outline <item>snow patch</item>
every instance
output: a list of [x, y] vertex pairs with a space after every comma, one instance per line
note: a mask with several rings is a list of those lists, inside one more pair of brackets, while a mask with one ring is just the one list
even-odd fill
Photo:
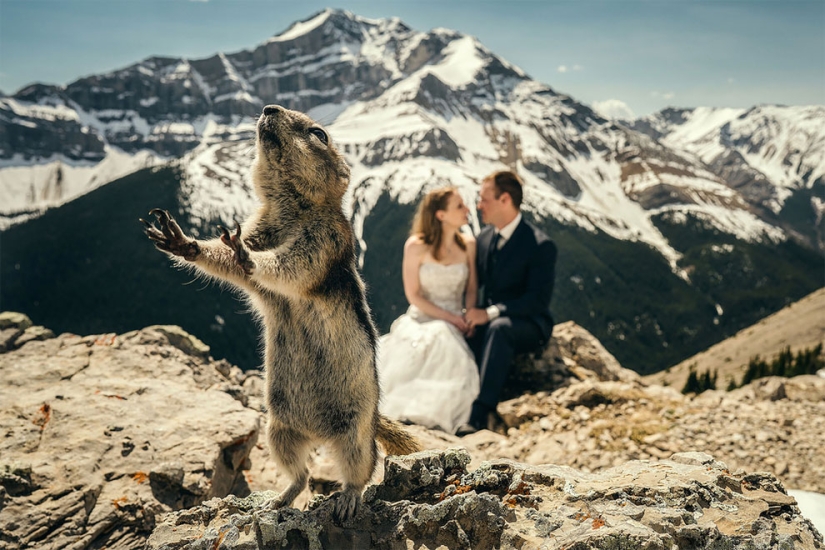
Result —
[[454, 40], [445, 47], [443, 51], [444, 59], [435, 66], [426, 66], [425, 71], [433, 74], [453, 89], [459, 89], [475, 81], [475, 75], [485, 66], [486, 61], [480, 54], [477, 41], [469, 35], [461, 38]]
[[4, 229], [13, 223], [18, 214], [33, 210], [42, 212], [49, 208], [60, 206], [105, 184], [140, 169], [161, 164], [166, 160], [152, 152], [142, 151], [135, 154], [128, 154], [116, 148], [107, 146], [105, 150], [106, 154], [103, 160], [97, 163], [69, 160], [61, 156], [56, 156], [46, 161], [24, 163], [19, 159], [12, 159], [16, 164], [12, 166], [8, 160], [0, 168], [0, 229]]
[[185, 156], [182, 161], [185, 170], [180, 192], [180, 200], [189, 214], [189, 221], [196, 226], [204, 226], [208, 221], [220, 220], [228, 227], [234, 226], [235, 221], [243, 221], [259, 205], [249, 178], [249, 174], [255, 153], [255, 145], [248, 142], [222, 142], [210, 144], [202, 144]]
[[79, 120], [77, 112], [66, 105], [60, 104], [50, 105], [19, 101], [9, 97], [4, 98], [0, 98], [0, 106], [4, 107], [10, 110], [15, 114], [22, 117], [42, 119], [46, 121], [67, 120]]
[[292, 25], [283, 33], [270, 39], [265, 43], [278, 42], [282, 42], [292, 40], [310, 32], [324, 23], [328, 19], [332, 12], [332, 10], [327, 9], [311, 19], [303, 22], [297, 22]]
[[616, 99], [609, 99], [602, 101], [595, 101], [592, 106], [593, 110], [601, 116], [609, 120], [621, 120], [630, 121], [636, 118], [635, 114], [629, 106], [623, 101]]

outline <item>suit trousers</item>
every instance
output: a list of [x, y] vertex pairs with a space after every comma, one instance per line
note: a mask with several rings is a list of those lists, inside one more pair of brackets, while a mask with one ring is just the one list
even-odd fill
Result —
[[479, 395], [474, 405], [474, 413], [480, 413], [482, 409], [494, 410], [499, 401], [500, 394], [516, 355], [537, 350], [542, 340], [542, 335], [538, 326], [530, 320], [502, 316], [485, 325], [476, 328], [476, 332], [468, 341], [475, 356], [480, 373], [481, 386]]

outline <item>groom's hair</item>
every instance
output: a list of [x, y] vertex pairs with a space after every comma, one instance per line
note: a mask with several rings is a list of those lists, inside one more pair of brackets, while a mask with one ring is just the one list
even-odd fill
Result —
[[505, 192], [509, 194], [516, 209], [519, 209], [522, 202], [523, 194], [522, 189], [523, 183], [520, 177], [512, 171], [499, 171], [492, 174], [486, 178], [493, 181], [495, 189], [495, 197], [499, 198], [501, 194]]

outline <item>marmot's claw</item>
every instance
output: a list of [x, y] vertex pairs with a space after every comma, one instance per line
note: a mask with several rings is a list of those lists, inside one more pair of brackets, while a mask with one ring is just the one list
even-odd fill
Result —
[[222, 224], [217, 226], [221, 233], [220, 238], [223, 243], [229, 247], [234, 248], [231, 241], [231, 237], [229, 232]]
[[164, 241], [164, 236], [162, 232], [152, 223], [140, 218], [139, 220], [143, 223], [145, 227], [144, 229], [146, 234], [150, 239], [156, 243]]
[[361, 498], [359, 493], [346, 490], [335, 494], [335, 500], [333, 508], [333, 513], [336, 519], [340, 522], [344, 522], [356, 516], [359, 510], [361, 502]]
[[262, 506], [262, 510], [267, 511], [274, 511], [284, 507], [286, 503], [280, 498], [275, 498], [268, 501]]
[[182, 256], [189, 261], [194, 260], [199, 253], [199, 247], [195, 241], [185, 236], [178, 224], [166, 210], [155, 208], [148, 213], [155, 216], [160, 226], [160, 229], [153, 223], [140, 218], [140, 221], [144, 224], [145, 232], [148, 238], [153, 241], [155, 245], [158, 249], [178, 256]]
[[241, 238], [241, 226], [236, 221], [236, 229], [233, 235], [227, 228], [218, 224], [218, 228], [221, 232], [220, 241], [233, 250], [236, 263], [240, 266], [247, 275], [251, 275], [255, 264], [250, 261], [248, 252]]
[[153, 208], [149, 213], [150, 215], [154, 215], [159, 223], [163, 227], [168, 224], [168, 222], [171, 217], [168, 211], [163, 210], [158, 208]]

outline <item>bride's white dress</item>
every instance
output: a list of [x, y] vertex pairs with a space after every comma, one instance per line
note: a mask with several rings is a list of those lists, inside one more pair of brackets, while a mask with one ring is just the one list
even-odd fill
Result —
[[[469, 420], [472, 403], [479, 393], [479, 375], [473, 355], [460, 331], [448, 322], [431, 318], [414, 306], [410, 306], [406, 313], [394, 321], [388, 334], [381, 337], [378, 346], [377, 364], [382, 392], [380, 411], [386, 416], [453, 433], [462, 424]], [[456, 313], [460, 312], [469, 272], [465, 263], [447, 265], [423, 262], [419, 270], [419, 281], [423, 296], [440, 308]]]

